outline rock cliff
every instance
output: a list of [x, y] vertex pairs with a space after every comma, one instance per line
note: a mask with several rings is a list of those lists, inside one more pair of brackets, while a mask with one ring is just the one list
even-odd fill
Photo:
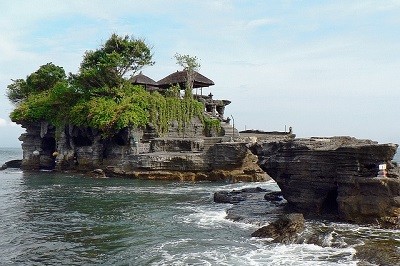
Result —
[[[259, 156], [259, 164], [277, 183], [281, 189], [284, 197], [291, 206], [309, 216], [336, 218], [346, 221], [361, 223], [376, 223], [385, 227], [399, 227], [400, 207], [400, 180], [392, 161], [398, 145], [392, 144], [381, 144], [368, 140], [360, 140], [348, 137], [297, 139], [283, 141], [265, 140], [256, 144], [252, 147], [253, 152]], [[379, 165], [387, 165], [388, 172], [378, 176]]]
[[49, 169], [64, 170], [91, 171], [95, 169], [103, 169], [108, 176], [114, 175], [138, 178], [177, 180], [223, 180], [235, 182], [244, 181], [258, 181], [269, 180], [268, 175], [257, 165], [257, 157], [251, 153], [244, 142], [227, 142], [227, 138], [223, 136], [217, 137], [205, 137], [200, 134], [200, 123], [195, 121], [188, 126], [184, 137], [178, 135], [178, 132], [171, 131], [168, 135], [162, 138], [155, 136], [153, 128], [139, 129], [124, 129], [110, 138], [105, 138], [97, 131], [90, 128], [80, 128], [69, 125], [59, 132], [52, 126], [44, 122], [35, 124], [25, 124], [26, 132], [21, 136], [23, 152], [22, 169]]

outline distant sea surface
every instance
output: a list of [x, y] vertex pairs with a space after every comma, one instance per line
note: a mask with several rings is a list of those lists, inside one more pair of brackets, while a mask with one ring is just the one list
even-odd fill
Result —
[[[215, 265], [356, 265], [359, 259], [355, 257], [356, 248], [371, 243], [377, 246], [385, 245], [394, 250], [392, 257], [400, 247], [400, 235], [397, 231], [383, 230], [342, 223], [335, 223], [320, 221], [307, 221], [306, 230], [316, 232], [320, 239], [317, 244], [306, 240], [301, 244], [284, 245], [249, 237], [260, 225], [235, 222], [225, 219], [228, 204], [217, 204], [213, 202], [213, 192], [220, 190], [228, 190], [259, 186], [272, 190], [280, 190], [274, 182], [232, 184], [203, 182], [196, 183], [155, 181], [126, 179], [92, 179], [80, 174], [48, 172], [23, 172], [17, 169], [7, 169], [0, 172], [0, 265]], [[12, 159], [21, 159], [21, 149], [0, 149], [0, 164]], [[394, 266], [400, 257], [393, 256], [390, 260]], [[271, 210], [276, 207], [271, 203]]]

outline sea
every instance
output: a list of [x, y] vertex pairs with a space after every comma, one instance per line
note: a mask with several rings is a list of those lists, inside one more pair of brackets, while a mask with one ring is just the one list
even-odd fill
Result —
[[[226, 211], [233, 205], [213, 203], [213, 195], [215, 191], [239, 189], [258, 186], [276, 192], [280, 188], [272, 181], [253, 183], [181, 182], [143, 180], [118, 178], [94, 179], [81, 174], [50, 172], [23, 172], [18, 169], [7, 169], [0, 172], [0, 265], [242, 265], [400, 265], [400, 232], [350, 224], [325, 221], [306, 221], [306, 228], [309, 238], [305, 237], [303, 242], [287, 245], [274, 243], [269, 239], [252, 238], [250, 234], [262, 225], [255, 223], [236, 222], [226, 219]], [[13, 148], [0, 148], [0, 165], [11, 159], [20, 159], [23, 155], [21, 149]], [[272, 212], [276, 206], [272, 204], [268, 207]], [[365, 259], [371, 264], [360, 264]], [[360, 259], [358, 253], [365, 254]]]

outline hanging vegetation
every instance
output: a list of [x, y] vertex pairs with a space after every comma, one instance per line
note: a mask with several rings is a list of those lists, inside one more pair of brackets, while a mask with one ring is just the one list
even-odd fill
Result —
[[178, 126], [178, 131], [183, 132], [194, 117], [198, 117], [209, 131], [220, 126], [218, 120], [212, 121], [204, 116], [204, 104], [194, 99], [187, 89], [184, 97], [180, 98], [180, 89], [178, 85], [172, 87], [163, 95], [157, 92], [150, 93], [140, 86], [133, 86], [125, 76], [129, 73], [134, 74], [146, 65], [153, 65], [150, 50], [142, 40], [118, 36], [114, 34], [99, 50], [86, 52], [78, 74], [72, 74], [67, 78], [63, 69], [50, 63], [40, 67], [37, 71], [28, 76], [26, 80], [22, 79], [15, 80], [8, 87], [7, 96], [17, 106], [10, 115], [11, 120], [17, 123], [46, 121], [60, 129], [69, 124], [77, 126], [90, 127], [100, 130], [105, 137], [109, 137], [126, 127], [144, 127], [151, 123], [160, 135], [167, 133], [172, 122], [176, 122]]

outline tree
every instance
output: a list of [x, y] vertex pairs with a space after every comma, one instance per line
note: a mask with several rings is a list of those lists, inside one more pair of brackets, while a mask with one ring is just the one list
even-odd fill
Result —
[[192, 95], [192, 92], [194, 80], [196, 73], [200, 68], [200, 63], [198, 62], [198, 58], [195, 56], [193, 57], [189, 55], [182, 55], [178, 53], [176, 53], [174, 57], [177, 61], [177, 64], [181, 66], [186, 73], [187, 76], [186, 81], [185, 95], [187, 96]]
[[[133, 75], [147, 65], [153, 65], [151, 49], [145, 42], [143, 39], [136, 39], [127, 35], [123, 37], [113, 34], [105, 43], [101, 48], [94, 51], [87, 51], [80, 66], [79, 74], [70, 76], [75, 85], [84, 91], [89, 91], [91, 94], [106, 93], [104, 90], [120, 87], [123, 82], [124, 84], [126, 78]], [[99, 91], [100, 88], [104, 91]]]
[[[170, 123], [174, 121], [178, 123], [178, 130], [184, 132], [186, 126], [195, 115], [204, 121], [204, 105], [191, 97], [179, 98], [179, 87], [172, 87], [164, 96], [156, 92], [151, 93], [140, 86], [133, 85], [127, 79], [129, 75], [133, 75], [146, 65], [152, 65], [150, 48], [141, 40], [134, 39], [127, 36], [121, 37], [114, 34], [98, 50], [86, 52], [77, 75], [70, 74], [67, 80], [63, 69], [50, 63], [40, 67], [37, 71], [27, 76], [26, 80], [18, 79], [8, 86], [7, 94], [10, 100], [19, 104], [10, 114], [11, 120], [18, 123], [35, 123], [41, 121], [47, 121], [61, 132], [67, 124], [98, 129], [106, 139], [122, 129], [128, 127], [143, 127], [150, 123], [154, 125], [160, 135], [168, 132]], [[191, 73], [199, 68], [196, 58], [185, 55], [176, 57], [182, 66]], [[189, 85], [190, 91], [193, 84], [193, 77]]]
[[23, 79], [17, 79], [11, 81], [14, 82], [7, 86], [6, 96], [7, 96], [10, 101], [14, 104], [17, 104], [21, 102], [25, 99], [26, 99], [29, 93], [28, 86], [27, 88], [26, 81]]
[[15, 104], [20, 103], [28, 98], [29, 95], [36, 94], [45, 91], [51, 90], [57, 83], [62, 82], [66, 80], [66, 75], [63, 67], [57, 66], [50, 62], [44, 65], [40, 66], [38, 70], [27, 76], [26, 80], [20, 79], [13, 80], [12, 79], [13, 83], [7, 86], [7, 90], [6, 94], [10, 101]]

